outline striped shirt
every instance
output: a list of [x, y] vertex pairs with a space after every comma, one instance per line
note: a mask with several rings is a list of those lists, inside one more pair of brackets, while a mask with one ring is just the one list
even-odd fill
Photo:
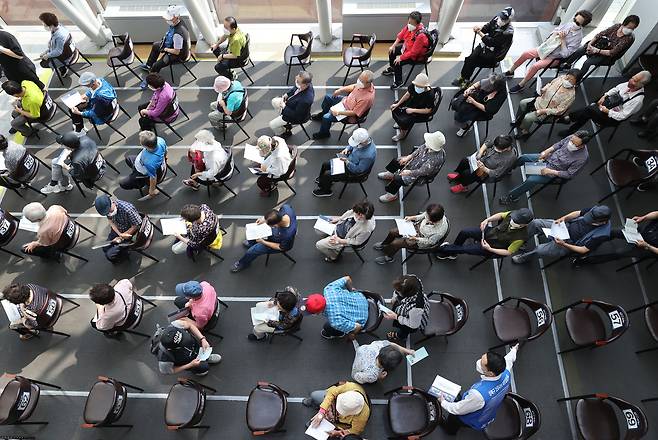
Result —
[[115, 224], [122, 233], [127, 231], [134, 226], [140, 226], [142, 222], [142, 219], [138, 211], [134, 205], [128, 202], [116, 199], [114, 202], [117, 208], [116, 212], [113, 216], [108, 215], [107, 218]]
[[348, 333], [354, 330], [357, 323], [363, 327], [367, 321], [368, 317], [368, 304], [367, 300], [363, 294], [357, 291], [351, 291], [346, 288], [347, 278], [343, 277], [326, 285], [323, 293], [326, 301], [326, 305], [324, 313], [330, 325], [335, 329], [343, 332]]

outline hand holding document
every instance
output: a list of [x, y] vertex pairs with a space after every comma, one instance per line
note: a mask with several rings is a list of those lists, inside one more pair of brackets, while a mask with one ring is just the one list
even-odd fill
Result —
[[72, 108], [83, 102], [82, 95], [76, 90], [67, 93], [61, 96], [60, 99], [68, 108]]
[[246, 240], [254, 240], [268, 237], [272, 235], [272, 230], [270, 226], [265, 223], [258, 224], [256, 223], [250, 223], [246, 225]]
[[277, 307], [257, 306], [251, 308], [251, 315], [253, 326], [270, 321], [277, 321], [279, 318], [279, 312]]
[[32, 222], [27, 219], [28, 218], [22, 217], [19, 222], [19, 226], [18, 227], [19, 229], [35, 233], [38, 232], [39, 227], [39, 223], [37, 222]]
[[399, 234], [405, 237], [412, 237], [417, 235], [413, 222], [402, 219], [395, 219], [396, 225], [398, 229]]
[[471, 172], [475, 172], [476, 169], [478, 169], [478, 165], [477, 152], [469, 156], [468, 157], [469, 164], [470, 170]]
[[546, 164], [543, 162], [532, 162], [530, 163], [526, 163], [524, 166], [525, 171], [526, 175], [541, 175], [541, 170], [545, 168], [546, 168]]
[[331, 160], [331, 175], [336, 175], [345, 174], [345, 162], [338, 158], [334, 158], [332, 159]]
[[407, 355], [406, 358], [410, 366], [412, 366], [424, 359], [428, 357], [429, 355], [425, 347], [421, 347], [421, 348], [417, 350], [416, 349], [414, 354], [412, 355]]
[[542, 230], [547, 237], [553, 237], [554, 239], [567, 240], [571, 237], [570, 236], [565, 222], [561, 222], [559, 223], [553, 223], [550, 229], [548, 228], [542, 228]]
[[334, 430], [335, 426], [330, 422], [323, 418], [321, 422], [317, 427], [309, 426], [305, 433], [307, 435], [317, 440], [326, 440], [330, 437], [328, 433]]
[[428, 391], [428, 393], [436, 397], [440, 396], [444, 399], [449, 402], [454, 402], [459, 393], [461, 389], [461, 386], [450, 381], [444, 378], [439, 375], [437, 375], [430, 388]]
[[249, 171], [253, 174], [258, 175], [267, 174], [267, 173], [262, 171], [260, 168], [254, 167], [248, 167]]
[[[344, 105], [342, 101], [338, 103], [331, 107], [331, 111], [332, 110], [339, 112], [343, 112], [347, 110]], [[347, 117], [346, 115], [336, 115], [335, 118], [339, 121], [340, 121]]]
[[642, 235], [638, 232], [638, 224], [633, 220], [627, 218], [622, 232], [628, 243], [634, 244], [643, 239]]
[[212, 353], [212, 347], [208, 347], [207, 349], [201, 348], [200, 348], [196, 359], [200, 361], [205, 361], [209, 358]]
[[314, 226], [314, 230], [315, 229], [328, 235], [332, 235], [334, 234], [336, 229], [336, 225], [324, 219], [320, 216], [316, 221]]
[[185, 223], [182, 218], [178, 217], [179, 218], [161, 218], [160, 221], [163, 235], [185, 235], [187, 232], [187, 228]]
[[245, 144], [244, 154], [244, 158], [253, 162], [255, 162], [261, 164], [264, 162], [264, 158], [261, 156], [257, 146], [248, 144]]
[[394, 313], [393, 311], [384, 305], [380, 303], [377, 304], [380, 311], [385, 314]]

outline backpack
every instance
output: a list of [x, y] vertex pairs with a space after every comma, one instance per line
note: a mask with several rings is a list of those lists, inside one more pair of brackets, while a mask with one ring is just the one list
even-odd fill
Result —
[[159, 361], [170, 362], [174, 362], [175, 358], [164, 346], [161, 342], [162, 336], [167, 328], [168, 327], [163, 327], [156, 323], [156, 330], [150, 341], [150, 349], [151, 353], [157, 357]]
[[415, 40], [418, 36], [418, 35], [422, 34], [426, 35], [428, 43], [428, 47], [426, 49], [425, 58], [429, 57], [432, 53], [429, 51], [432, 50], [435, 46], [435, 41], [434, 36], [427, 28], [423, 27], [423, 28], [415, 32], [412, 41], [416, 41]]

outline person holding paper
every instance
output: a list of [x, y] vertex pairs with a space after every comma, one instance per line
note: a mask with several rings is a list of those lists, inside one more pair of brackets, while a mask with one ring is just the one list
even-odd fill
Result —
[[97, 212], [102, 216], [106, 217], [110, 226], [110, 231], [106, 240], [111, 243], [102, 248], [105, 256], [110, 263], [119, 263], [129, 257], [129, 252], [120, 244], [127, 241], [130, 242], [139, 230], [142, 224], [142, 217], [136, 207], [130, 203], [119, 199], [111, 199], [107, 194], [102, 194], [95, 199], [94, 205]]
[[9, 328], [19, 333], [21, 340], [28, 340], [39, 334], [37, 319], [47, 305], [48, 297], [48, 289], [38, 285], [29, 283], [25, 284], [13, 282], [2, 290], [2, 298], [19, 307], [20, 320], [9, 323]]
[[28, 220], [33, 223], [38, 223], [39, 227], [36, 240], [27, 243], [22, 246], [22, 251], [27, 254], [50, 259], [61, 260], [61, 253], [55, 246], [59, 241], [69, 221], [69, 217], [66, 209], [59, 205], [52, 205], [46, 210], [40, 202], [31, 202], [24, 207], [21, 214]]
[[76, 57], [74, 39], [69, 39], [71, 34], [64, 26], [60, 24], [58, 18], [55, 14], [48, 12], [44, 12], [39, 15], [39, 20], [43, 23], [45, 30], [50, 32], [51, 34], [47, 50], [40, 54], [40, 66], [44, 68], [51, 68], [51, 62], [57, 67], [61, 76], [64, 77], [68, 75], [69, 70], [59, 59], [64, 52], [66, 43], [69, 42], [69, 51], [70, 55], [69, 59], [62, 60], [68, 64]]
[[170, 375], [178, 374], [184, 371], [188, 371], [198, 376], [204, 376], [208, 374], [210, 365], [220, 363], [222, 356], [214, 352], [205, 360], [198, 359], [199, 351], [211, 348], [206, 338], [192, 321], [175, 320], [166, 327], [159, 327], [151, 341], [151, 353], [155, 355], [158, 361], [158, 369], [161, 374]]
[[404, 343], [409, 334], [424, 330], [428, 322], [430, 311], [430, 302], [428, 296], [424, 293], [422, 281], [415, 274], [401, 275], [393, 281], [393, 286], [394, 290], [390, 305], [393, 313], [384, 313], [384, 318], [393, 321], [394, 330], [387, 333], [387, 339], [390, 341]]
[[279, 317], [275, 320], [270, 320], [266, 322], [262, 322], [254, 326], [252, 332], [248, 336], [248, 341], [266, 341], [270, 335], [276, 331], [286, 331], [297, 325], [302, 318], [301, 310], [299, 306], [300, 300], [300, 296], [298, 290], [291, 286], [286, 286], [284, 290], [276, 293], [274, 297], [269, 301], [257, 303], [256, 307], [276, 308]]
[[205, 247], [210, 247], [214, 249], [221, 249], [222, 241], [222, 234], [219, 228], [219, 220], [216, 214], [205, 204], [198, 205], [188, 204], [181, 209], [180, 215], [186, 223], [187, 234], [183, 235], [175, 234], [176, 241], [171, 247], [173, 254], [181, 254], [185, 253], [191, 258]]
[[541, 174], [527, 174], [525, 181], [511, 190], [508, 194], [499, 198], [499, 204], [506, 205], [517, 203], [522, 194], [530, 191], [536, 186], [550, 182], [554, 178], [571, 179], [580, 172], [589, 160], [589, 155], [587, 144], [591, 138], [591, 133], [586, 130], [580, 130], [575, 133], [566, 137], [537, 154], [530, 153], [519, 156], [514, 164], [514, 168], [519, 167], [525, 164], [538, 162], [545, 166], [541, 170]]
[[420, 62], [425, 59], [428, 50], [430, 46], [429, 33], [422, 22], [423, 18], [422, 13], [418, 11], [412, 11], [408, 17], [407, 23], [396, 36], [395, 40], [388, 49], [389, 65], [383, 73], [386, 76], [393, 76], [393, 83], [390, 89], [394, 89], [401, 86], [403, 81], [402, 72], [402, 66], [416, 62]]
[[413, 355], [416, 351], [405, 348], [397, 344], [385, 340], [383, 341], [375, 341], [366, 345], [361, 345], [356, 348], [355, 358], [352, 367], [352, 377], [358, 384], [370, 384], [385, 379], [390, 372], [401, 363], [406, 355]]
[[24, 80], [19, 83], [14, 81], [6, 81], [2, 83], [2, 89], [10, 96], [18, 99], [13, 105], [13, 109], [11, 113], [12, 121], [11, 119], [9, 134], [13, 134], [18, 132], [25, 137], [31, 136], [36, 130], [27, 125], [28, 121], [34, 122], [38, 121], [41, 115], [41, 110], [44, 100], [44, 94], [33, 81]]
[[82, 183], [87, 187], [91, 189], [96, 181], [104, 174], [106, 166], [104, 162], [100, 169], [94, 166], [98, 152], [96, 143], [89, 137], [85, 135], [80, 136], [77, 132], [70, 131], [56, 137], [56, 142], [60, 144], [63, 148], [60, 153], [51, 163], [51, 179], [50, 183], [41, 189], [41, 193], [47, 194], [73, 190], [73, 186], [70, 177]]
[[332, 171], [331, 160], [323, 162], [318, 176], [316, 180], [318, 188], [313, 191], [313, 195], [317, 197], [328, 197], [333, 195], [331, 188], [333, 182], [346, 180], [351, 176], [369, 173], [375, 163], [377, 152], [376, 146], [366, 129], [362, 128], [356, 128], [348, 140], [348, 146], [338, 154], [338, 160], [345, 162], [345, 173], [337, 174], [332, 175]]
[[257, 142], [257, 146], [260, 156], [264, 158], [263, 162], [259, 167], [261, 174], [258, 178], [256, 183], [260, 189], [260, 196], [269, 197], [277, 187], [273, 180], [279, 178], [287, 172], [292, 161], [290, 150], [285, 140], [277, 136], [271, 137], [263, 135], [258, 138]]
[[122, 279], [113, 286], [106, 284], [94, 284], [89, 291], [89, 297], [96, 305], [96, 312], [90, 323], [93, 328], [101, 332], [107, 337], [118, 337], [120, 333], [112, 330], [115, 328], [123, 325], [128, 317], [133, 303], [133, 292], [134, 288], [131, 282], [127, 279]]
[[[364, 70], [359, 76], [356, 83], [342, 87], [330, 94], [326, 94], [321, 105], [321, 111], [312, 115], [313, 121], [321, 121], [321, 126], [319, 131], [313, 134], [313, 139], [318, 140], [330, 137], [330, 129], [332, 124], [340, 119], [336, 117], [345, 118], [348, 123], [354, 123], [371, 109], [375, 98], [374, 75], [372, 71], [368, 70]], [[341, 103], [343, 109], [339, 110], [334, 107]]]
[[93, 72], [83, 72], [78, 80], [79, 85], [90, 88], [82, 97], [83, 102], [74, 107], [69, 108], [75, 132], [87, 132], [84, 126], [84, 119], [90, 119], [97, 125], [101, 125], [112, 118], [116, 105], [118, 107], [116, 90], [103, 78], [97, 77]]
[[180, 108], [176, 103], [176, 94], [171, 85], [164, 80], [164, 78], [157, 73], [149, 73], [145, 79], [146, 83], [149, 90], [154, 91], [148, 103], [138, 105], [139, 121], [140, 130], [149, 130], [154, 131], [156, 123], [173, 123], [177, 118], [180, 113]]
[[216, 101], [210, 104], [211, 111], [207, 116], [212, 126], [218, 130], [225, 130], [226, 128], [224, 121], [225, 116], [229, 116], [241, 107], [245, 97], [245, 91], [243, 85], [237, 80], [230, 80], [224, 76], [219, 76], [215, 78], [213, 88], [218, 95]]
[[[431, 86], [428, 76], [423, 72], [419, 73], [408, 87], [404, 95], [396, 102], [390, 106], [391, 114], [400, 132], [392, 137], [392, 142], [397, 142], [405, 139], [413, 126], [416, 122], [424, 122], [432, 112], [434, 106], [435, 90]], [[439, 99], [442, 91], [438, 87]]]
[[316, 294], [309, 296], [309, 301], [313, 296], [313, 302], [321, 302], [310, 309], [307, 304], [306, 310], [310, 313], [323, 313], [327, 319], [321, 331], [321, 336], [326, 339], [342, 338], [347, 335], [354, 336], [362, 330], [368, 319], [369, 306], [366, 297], [352, 286], [351, 276], [344, 276], [330, 283], [324, 288], [323, 295]]
[[203, 330], [206, 325], [213, 315], [217, 302], [217, 294], [213, 286], [205, 280], [200, 282], [193, 280], [183, 283], [178, 283], [175, 288], [176, 297], [174, 301], [175, 306], [179, 309], [183, 309], [187, 308], [189, 312], [188, 316], [178, 319], [192, 322], [199, 330]]
[[364, 431], [370, 416], [370, 402], [364, 388], [360, 385], [353, 382], [343, 381], [324, 390], [313, 391], [309, 398], [305, 398], [302, 403], [306, 406], [319, 411], [311, 420], [310, 425], [317, 428], [324, 419], [335, 425], [335, 429], [329, 433], [329, 439], [342, 439], [351, 434], [360, 434]]
[[290, 204], [285, 204], [278, 210], [274, 209], [269, 211], [255, 222], [259, 224], [265, 223], [271, 227], [273, 233], [270, 237], [253, 240], [246, 240], [242, 243], [247, 249], [246, 253], [233, 265], [231, 272], [235, 273], [245, 269], [259, 256], [271, 253], [286, 252], [292, 249], [297, 231], [297, 218], [294, 210]]
[[449, 228], [449, 223], [443, 207], [439, 204], [431, 204], [427, 206], [426, 211], [415, 216], [408, 216], [404, 219], [413, 223], [417, 232], [417, 236], [402, 236], [397, 228], [390, 229], [386, 238], [382, 241], [375, 244], [373, 248], [384, 253], [384, 255], [376, 258], [375, 261], [378, 264], [388, 264], [394, 261], [394, 256], [400, 249], [407, 248], [415, 248], [426, 249], [435, 247], [447, 235]]
[[2, 155], [4, 159], [5, 170], [0, 170], [0, 176], [9, 184], [18, 188], [21, 184], [16, 177], [16, 173], [19, 169], [20, 164], [27, 151], [24, 146], [6, 138], [4, 135], [0, 135], [0, 155]]
[[346, 246], [358, 246], [365, 242], [371, 235], [375, 228], [374, 207], [369, 201], [355, 203], [352, 208], [339, 217], [332, 217], [330, 222], [336, 225], [335, 233], [316, 242], [316, 247], [325, 257], [325, 262], [335, 262], [341, 249]]
[[501, 178], [507, 172], [512, 169], [516, 160], [516, 155], [513, 149], [513, 138], [509, 135], [499, 135], [493, 140], [485, 140], [475, 155], [477, 166], [475, 170], [471, 170], [470, 157], [466, 157], [461, 160], [454, 172], [448, 173], [447, 178], [450, 183], [454, 184], [449, 190], [454, 194], [464, 193], [469, 191], [468, 185], [477, 182], [494, 182]]
[[7, 80], [14, 81], [20, 83], [25, 80], [35, 83], [40, 90], [44, 90], [45, 86], [36, 73], [36, 69], [30, 58], [26, 55], [15, 36], [4, 30], [0, 30], [0, 70], [2, 70]]
[[139, 139], [140, 145], [144, 148], [136, 155], [126, 153], [125, 158], [125, 162], [131, 169], [130, 175], [118, 178], [120, 187], [127, 190], [134, 189], [138, 189], [148, 186], [148, 195], [152, 198], [159, 193], [156, 187], [158, 180], [166, 163], [167, 145], [163, 138], [156, 136], [154, 132], [145, 130], [139, 132]]
[[312, 84], [312, 73], [302, 69], [295, 77], [295, 85], [282, 96], [273, 98], [272, 101], [272, 106], [280, 115], [269, 122], [270, 129], [274, 132], [275, 135], [285, 139], [292, 135], [292, 124], [302, 124], [309, 120], [312, 106], [314, 99], [314, 88]]
[[234, 169], [233, 165], [225, 169], [229, 158], [229, 153], [222, 146], [220, 142], [216, 141], [214, 135], [208, 130], [202, 129], [194, 135], [195, 140], [188, 150], [188, 159], [192, 165], [191, 173], [189, 178], [183, 180], [183, 184], [197, 191], [200, 186], [199, 180], [207, 182], [213, 182], [219, 179], [228, 179], [232, 174]]
[[415, 148], [411, 154], [394, 159], [385, 167], [385, 171], [378, 173], [377, 178], [388, 183], [385, 187], [386, 193], [378, 197], [381, 203], [389, 203], [397, 200], [399, 196], [398, 194], [400, 187], [412, 185], [419, 177], [427, 178], [438, 174], [445, 162], [445, 137], [442, 132], [438, 131], [431, 133], [424, 133], [425, 144]]
[[569, 255], [582, 256], [594, 250], [611, 238], [611, 225], [610, 221], [611, 211], [607, 205], [595, 205], [593, 207], [571, 212], [557, 219], [534, 219], [528, 226], [528, 234], [531, 236], [542, 232], [542, 228], [550, 228], [555, 223], [565, 223], [570, 237], [566, 240], [549, 237], [549, 241], [538, 245], [534, 250], [515, 255], [511, 261], [516, 264], [523, 264], [535, 257], [548, 258], [553, 257], [558, 258]]
[[481, 379], [472, 386], [460, 399], [454, 402], [447, 402], [440, 393], [438, 398], [442, 408], [449, 414], [446, 420], [441, 426], [446, 432], [453, 435], [462, 427], [468, 427], [481, 432], [495, 419], [497, 411], [503, 403], [505, 397], [511, 386], [511, 370], [516, 360], [519, 345], [517, 342], [504, 357], [493, 351], [489, 351], [481, 356], [476, 362], [475, 368]]

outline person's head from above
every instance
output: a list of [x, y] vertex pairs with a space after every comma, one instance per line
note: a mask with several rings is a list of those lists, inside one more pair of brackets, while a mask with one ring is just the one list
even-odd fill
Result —
[[309, 87], [311, 85], [313, 77], [312, 73], [304, 70], [301, 70], [295, 77], [295, 84], [298, 89], [302, 91]]
[[276, 209], [272, 209], [265, 213], [264, 218], [267, 225], [272, 226], [285, 226], [284, 216], [281, 211]]
[[215, 146], [221, 147], [221, 143], [216, 141], [213, 133], [206, 129], [202, 129], [197, 132], [194, 136], [195, 141], [193, 143], [190, 147], [190, 150], [194, 151], [198, 151], [205, 152], [213, 150]]
[[94, 206], [98, 213], [102, 216], [113, 216], [117, 210], [117, 206], [107, 194], [102, 194], [97, 196], [94, 202]]
[[641, 89], [651, 81], [652, 77], [651, 73], [646, 70], [642, 70], [644, 71], [639, 72], [631, 77], [628, 82], [628, 88], [634, 91]]
[[202, 294], [202, 286], [198, 281], [192, 280], [182, 283], [178, 283], [175, 287], [175, 292], [177, 296], [183, 296], [189, 299], [199, 299]]
[[572, 89], [576, 85], [578, 76], [580, 74], [580, 70], [578, 69], [569, 69], [566, 74], [562, 77], [562, 82], [561, 86], [568, 89]]
[[27, 285], [14, 282], [8, 286], [4, 288], [2, 292], [3, 298], [13, 304], [19, 305], [20, 304], [25, 304], [29, 300], [31, 291]]
[[214, 79], [213, 89], [214, 89], [216, 93], [225, 93], [231, 86], [231, 80], [224, 76], [219, 76]]
[[38, 202], [31, 202], [24, 207], [22, 211], [22, 215], [31, 222], [40, 222], [46, 215], [46, 210], [42, 204]]
[[274, 302], [280, 312], [281, 311], [287, 313], [292, 311], [296, 307], [298, 299], [297, 291], [294, 287], [290, 286], [286, 286], [284, 290], [276, 293], [274, 298]]
[[152, 131], [148, 130], [141, 130], [138, 135], [140, 145], [150, 152], [156, 151], [157, 147], [157, 138], [156, 134]]
[[160, 342], [166, 349], [171, 350], [175, 349], [179, 347], [183, 338], [184, 333], [186, 330], [174, 326], [170, 324], [163, 332], [161, 336]]
[[480, 85], [483, 90], [490, 93], [495, 92], [500, 92], [505, 89], [506, 82], [504, 74], [499, 73], [491, 74], [480, 82]]
[[506, 367], [506, 362], [504, 357], [498, 353], [492, 351], [488, 351], [488, 352], [482, 355], [476, 362], [476, 371], [480, 374], [484, 376], [491, 377], [497, 377], [505, 371]]
[[515, 13], [514, 9], [510, 5], [498, 13], [496, 17], [496, 23], [500, 28], [510, 23], [514, 17]]
[[356, 88], [370, 88], [374, 80], [374, 74], [372, 71], [368, 70], [364, 70], [359, 76], [356, 83]]
[[515, 210], [510, 213], [510, 229], [519, 229], [527, 226], [534, 218], [534, 214], [527, 208], [521, 208], [516, 210]]
[[115, 295], [115, 291], [113, 287], [108, 284], [99, 283], [92, 286], [89, 292], [89, 296], [92, 301], [97, 304], [101, 305], [105, 305], [109, 304], [114, 301]]
[[309, 314], [318, 314], [323, 312], [326, 306], [326, 300], [322, 294], [318, 293], [313, 293], [304, 299], [304, 303], [301, 308], [301, 310]]
[[181, 10], [181, 6], [175, 5], [169, 5], [165, 13], [163, 14], [163, 18], [169, 26], [173, 26], [177, 25], [180, 21], [180, 17], [182, 12]]
[[431, 204], [426, 207], [425, 216], [426, 222], [430, 224], [436, 224], [443, 220], [445, 212], [443, 206], [439, 204]]
[[571, 135], [567, 144], [567, 150], [574, 152], [580, 149], [584, 148], [591, 138], [591, 133], [587, 130], [579, 130]]
[[188, 204], [183, 206], [181, 210], [180, 215], [185, 221], [192, 223], [201, 223], [202, 212], [199, 205]]
[[45, 29], [51, 31], [59, 26], [58, 18], [55, 14], [48, 12], [44, 12], [39, 15], [39, 19], [43, 24]]
[[513, 137], [509, 135], [498, 135], [494, 140], [493, 145], [495, 150], [501, 152], [510, 150], [513, 146]]
[[224, 18], [224, 32], [228, 34], [234, 34], [236, 31], [238, 27], [238, 23], [235, 17], [232, 16], [228, 16]]
[[609, 221], [611, 216], [611, 212], [610, 208], [606, 205], [594, 205], [588, 212], [584, 214], [582, 218], [584, 222], [588, 223], [594, 226], [601, 226], [607, 224]]
[[639, 16], [635, 15], [629, 15], [624, 19], [620, 28], [621, 32], [625, 35], [629, 35], [633, 34], [634, 30], [639, 26], [640, 20]]
[[149, 89], [154, 91], [164, 86], [165, 82], [164, 78], [159, 74], [157, 73], [149, 73], [145, 78], [147, 85]]
[[418, 26], [422, 21], [422, 13], [418, 11], [414, 11], [409, 14], [407, 23], [407, 27], [410, 32], [413, 32]]
[[591, 12], [587, 10], [579, 10], [575, 15], [573, 20], [576, 25], [581, 28], [585, 27], [586, 26], [591, 22], [593, 17]]
[[368, 132], [365, 128], [356, 128], [352, 133], [352, 134], [348, 140], [349, 145], [355, 148], [359, 148], [368, 146], [372, 142], [370, 136]]
[[431, 86], [428, 76], [424, 73], [419, 73], [412, 82], [414, 86], [415, 91], [419, 94], [430, 90]]
[[9, 80], [2, 83], [2, 89], [9, 95], [18, 98], [24, 96], [25, 92], [21, 84], [13, 80]]
[[7, 139], [4, 135], [0, 135], [0, 151], [3, 151], [7, 149], [9, 144], [8, 140]]
[[336, 397], [336, 410], [338, 414], [343, 417], [354, 416], [360, 414], [366, 403], [362, 393], [352, 390], [351, 391], [347, 391], [340, 394]]
[[405, 298], [411, 297], [422, 291], [422, 286], [420, 281], [418, 277], [414, 275], [402, 275], [394, 280], [392, 284], [395, 291]]
[[258, 138], [256, 145], [261, 157], [265, 157], [269, 155], [275, 147], [277, 145], [273, 145], [273, 140], [271, 136], [263, 135]]
[[88, 87], [93, 90], [97, 89], [101, 84], [101, 83], [97, 76], [92, 72], [85, 72], [81, 74], [78, 80], [80, 86]]
[[401, 352], [392, 346], [388, 345], [390, 346], [383, 347], [376, 358], [376, 362], [379, 367], [383, 370], [379, 378], [382, 379], [386, 377], [390, 372], [402, 362], [403, 356]]
[[423, 135], [425, 143], [425, 145], [428, 149], [437, 152], [442, 151], [446, 141], [444, 134], [440, 131], [430, 133], [426, 133]]
[[355, 203], [352, 207], [352, 210], [354, 214], [354, 218], [358, 221], [363, 222], [372, 219], [375, 210], [373, 204], [367, 201], [363, 201]]
[[70, 131], [56, 137], [56, 142], [66, 148], [71, 150], [75, 150], [80, 147], [80, 139], [79, 134], [73, 131]]

